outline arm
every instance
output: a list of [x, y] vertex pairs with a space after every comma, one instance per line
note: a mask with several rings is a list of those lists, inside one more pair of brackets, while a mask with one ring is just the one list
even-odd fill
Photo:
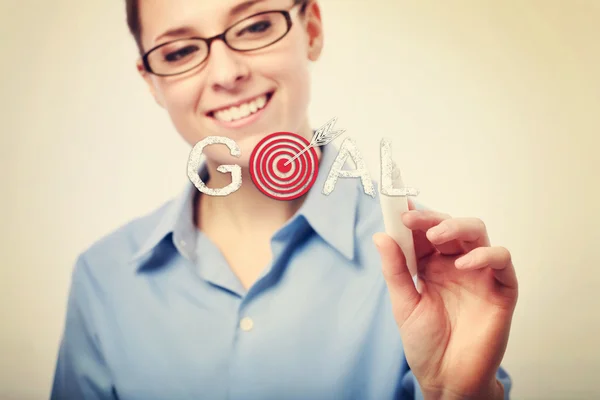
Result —
[[57, 360], [50, 400], [88, 399], [101, 400], [115, 400], [111, 378], [98, 342], [95, 329], [92, 323], [94, 293], [97, 293], [92, 286], [88, 268], [81, 256], [74, 268], [68, 302], [66, 320]]

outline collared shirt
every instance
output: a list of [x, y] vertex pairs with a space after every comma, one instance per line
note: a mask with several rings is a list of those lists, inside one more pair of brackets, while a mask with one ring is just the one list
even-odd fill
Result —
[[[190, 184], [181, 195], [150, 214], [131, 222], [101, 239], [80, 255], [73, 271], [65, 328], [59, 351], [51, 399], [77, 399], [164, 400], [205, 399], [215, 400], [421, 399], [421, 391], [405, 359], [399, 331], [393, 316], [379, 256], [371, 238], [373, 234], [384, 229], [378, 197], [372, 198], [364, 192], [360, 179], [340, 178], [329, 196], [322, 193], [324, 184], [338, 151], [331, 144], [322, 148], [318, 177], [300, 209], [271, 239], [272, 259], [254, 285], [245, 290], [218, 249], [193, 223], [195, 187]], [[502, 368], [497, 373], [508, 397], [512, 381]], [[206, 170], [202, 167], [201, 176], [206, 177]]]

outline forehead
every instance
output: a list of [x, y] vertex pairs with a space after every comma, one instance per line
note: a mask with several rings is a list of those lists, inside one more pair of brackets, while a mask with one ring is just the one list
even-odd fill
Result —
[[142, 31], [142, 41], [146, 47], [156, 43], [156, 38], [168, 31], [184, 27], [192, 29], [196, 35], [209, 36], [219, 33], [229, 25], [253, 13], [273, 9], [287, 9], [293, 4], [293, 0], [141, 0], [139, 4], [139, 14]]

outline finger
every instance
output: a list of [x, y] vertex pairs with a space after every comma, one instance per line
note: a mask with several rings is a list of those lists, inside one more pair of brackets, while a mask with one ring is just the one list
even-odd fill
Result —
[[504, 286], [512, 289], [516, 289], [518, 285], [516, 274], [512, 261], [511, 253], [506, 248], [499, 246], [494, 246], [492, 247], [479, 247], [472, 250], [464, 256], [458, 258], [455, 262], [456, 269], [465, 270], [473, 270], [486, 268], [490, 268], [494, 270], [494, 275], [497, 281]]
[[[413, 230], [413, 239], [416, 259], [419, 260], [432, 254], [437, 250], [430, 242], [427, 238], [425, 231]], [[412, 198], [408, 197], [407, 199], [409, 211], [417, 210], [415, 202]]]
[[462, 242], [464, 251], [466, 252], [477, 247], [486, 247], [490, 245], [486, 227], [483, 221], [477, 218], [450, 218], [441, 222], [436, 226], [428, 230], [426, 234], [431, 243], [437, 246], [448, 242], [455, 241]]
[[[442, 223], [444, 221], [452, 219], [450, 215], [443, 213], [430, 210], [415, 210], [403, 213], [402, 218], [403, 223], [410, 229], [414, 231], [419, 231], [426, 232]], [[431, 242], [431, 241], [427, 235], [427, 241], [442, 254], [448, 255], [461, 254], [466, 251], [458, 240], [453, 240], [436, 243]]]
[[413, 240], [416, 260], [420, 260], [436, 252], [436, 248], [429, 240], [426, 235], [426, 231], [413, 230]]
[[401, 249], [391, 237], [383, 233], [376, 233], [373, 237], [373, 241], [378, 249], [382, 263], [382, 271], [387, 285], [395, 316], [400, 327], [412, 313], [420, 301], [420, 296], [415, 287], [412, 278], [408, 269], [404, 255]]

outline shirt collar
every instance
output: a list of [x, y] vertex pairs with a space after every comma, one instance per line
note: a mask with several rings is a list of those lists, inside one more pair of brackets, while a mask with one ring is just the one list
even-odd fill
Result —
[[[191, 259], [197, 233], [194, 221], [195, 210], [195, 200], [198, 192], [195, 186], [189, 181], [185, 186], [183, 191], [175, 198], [165, 205], [164, 212], [160, 218], [158, 223], [145, 240], [139, 249], [133, 256], [131, 260], [133, 263], [139, 261], [152, 253], [155, 249], [166, 237], [171, 235], [175, 246], [186, 258]], [[204, 160], [200, 166], [199, 173], [204, 181], [208, 176]]]
[[[338, 178], [334, 190], [328, 195], [323, 194], [324, 186], [336, 157], [338, 153], [338, 148], [332, 144], [320, 147], [321, 153], [317, 178], [297, 214], [303, 216], [318, 235], [348, 259], [353, 260], [355, 251], [354, 234], [357, 203], [359, 192], [357, 178], [351, 179]], [[166, 205], [164, 213], [156, 226], [130, 261], [136, 262], [150, 255], [159, 244], [168, 236], [172, 234], [174, 246], [189, 260], [193, 257], [197, 234], [194, 222], [194, 201], [198, 192], [196, 188], [192, 183], [188, 182], [181, 194]], [[199, 170], [200, 177], [205, 181], [208, 176], [204, 159]], [[251, 181], [244, 184], [252, 184]], [[182, 238], [188, 238], [181, 242]]]
[[326, 196], [323, 192], [325, 183], [338, 154], [338, 148], [332, 144], [320, 147], [321, 153], [318, 176], [306, 199], [298, 213], [304, 216], [308, 222], [321, 238], [350, 260], [354, 259], [355, 243], [355, 220], [359, 193], [358, 178], [350, 179], [338, 178], [334, 190]]

